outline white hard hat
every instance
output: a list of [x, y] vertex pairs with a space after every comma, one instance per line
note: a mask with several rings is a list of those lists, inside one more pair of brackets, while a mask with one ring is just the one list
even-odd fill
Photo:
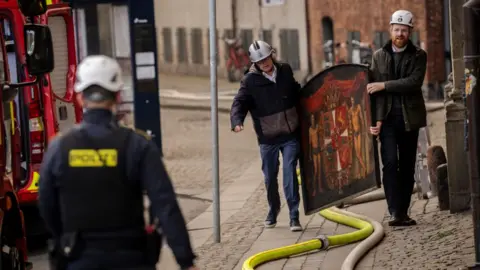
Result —
[[272, 47], [267, 43], [263, 41], [259, 40], [258, 41], [254, 41], [250, 46], [248, 52], [251, 61], [254, 63], [258, 62], [272, 55], [273, 51]]
[[119, 64], [115, 59], [102, 55], [96, 55], [92, 56], [89, 56], [82, 60], [77, 69], [76, 76], [76, 81], [74, 85], [74, 92], [79, 93], [94, 85], [99, 86], [111, 92], [119, 92], [123, 87], [124, 83], [123, 81], [121, 68]]
[[413, 27], [413, 15], [410, 11], [404, 10], [398, 10], [394, 12], [391, 17], [390, 24], [398, 24], [405, 25], [411, 27]]

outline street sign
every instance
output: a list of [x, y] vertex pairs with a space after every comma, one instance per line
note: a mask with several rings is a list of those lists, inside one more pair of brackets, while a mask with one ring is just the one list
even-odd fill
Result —
[[311, 79], [301, 90], [300, 108], [301, 138], [300, 168], [301, 174], [304, 207], [306, 214], [313, 214], [324, 208], [337, 204], [348, 198], [367, 192], [377, 187], [377, 181], [380, 177], [377, 145], [368, 130], [371, 125], [370, 104], [370, 97], [366, 90], [369, 75], [368, 66], [351, 64], [333, 66], [323, 71]]

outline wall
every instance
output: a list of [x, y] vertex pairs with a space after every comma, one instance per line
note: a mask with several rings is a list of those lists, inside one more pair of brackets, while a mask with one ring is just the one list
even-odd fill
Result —
[[[159, 57], [159, 68], [161, 72], [186, 74], [202, 76], [209, 76], [209, 39], [208, 35], [209, 19], [208, 0], [156, 0], [155, 8]], [[273, 45], [277, 50], [280, 59], [288, 58], [298, 64], [299, 68], [298, 74], [306, 73], [308, 62], [306, 30], [305, 0], [288, 1], [283, 5], [262, 8], [262, 18], [264, 30], [271, 30]], [[223, 0], [217, 2], [217, 17], [219, 64], [218, 72], [219, 77], [225, 77], [226, 52], [227, 47], [221, 38], [228, 35], [234, 26], [234, 18], [236, 18], [236, 26], [238, 35], [242, 37], [246, 47], [250, 39], [259, 39], [261, 25], [258, 0]], [[192, 43], [194, 34], [191, 30], [195, 28], [201, 29], [202, 41], [196, 48]], [[178, 28], [185, 28], [186, 36], [186, 48], [182, 49], [179, 35]], [[298, 43], [298, 50], [292, 49], [288, 50], [282, 48], [291, 46], [294, 42]], [[288, 38], [297, 35], [297, 39], [292, 39], [287, 43]], [[236, 4], [235, 14], [232, 8], [232, 4]], [[280, 34], [285, 36], [282, 45]], [[200, 53], [202, 61], [197, 60]], [[284, 31], [288, 29], [297, 31]], [[186, 55], [186, 59], [181, 58]], [[295, 55], [299, 56], [293, 59]]]
[[[393, 12], [399, 9], [406, 9], [410, 11], [414, 14], [414, 32], [418, 32], [418, 37], [422, 48], [426, 49], [428, 56], [428, 72], [426, 78], [426, 82], [441, 82], [445, 81], [445, 77], [443, 31], [443, 5], [441, 0], [385, 0], [381, 1], [369, 0], [307, 0], [309, 9], [308, 21], [310, 29], [310, 50], [313, 70], [317, 72], [323, 68], [324, 53], [323, 49], [322, 18], [329, 16], [333, 19], [335, 42], [345, 42], [349, 31], [359, 31], [362, 42], [374, 43], [376, 38], [375, 31], [388, 31], [390, 17]], [[338, 57], [342, 58], [346, 56], [346, 50], [340, 48]]]

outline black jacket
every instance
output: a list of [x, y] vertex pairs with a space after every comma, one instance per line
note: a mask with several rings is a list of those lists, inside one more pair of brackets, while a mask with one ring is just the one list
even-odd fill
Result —
[[426, 126], [426, 107], [422, 92], [422, 87], [426, 71], [427, 55], [425, 51], [416, 47], [410, 40], [404, 52], [405, 54], [400, 72], [400, 79], [396, 79], [392, 65], [392, 42], [390, 41], [385, 46], [374, 53], [371, 68], [374, 82], [385, 82], [385, 90], [374, 94], [376, 109], [376, 119], [380, 121], [384, 120], [392, 108], [392, 95], [396, 94], [401, 96], [403, 117], [404, 116], [406, 130], [414, 130]]
[[292, 68], [287, 63], [275, 63], [277, 70], [276, 81], [275, 83], [268, 79], [253, 65], [245, 75], [241, 82], [240, 88], [234, 99], [231, 110], [231, 121], [232, 129], [238, 125], [242, 125], [248, 112], [251, 114], [259, 144], [272, 144], [281, 143], [296, 137], [298, 132], [299, 122], [296, 106], [299, 96], [300, 84], [294, 79]]

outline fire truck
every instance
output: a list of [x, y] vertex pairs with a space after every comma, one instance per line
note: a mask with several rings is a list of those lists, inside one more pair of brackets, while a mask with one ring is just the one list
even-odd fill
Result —
[[[31, 268], [31, 264], [27, 263], [27, 253], [24, 214], [21, 208], [22, 199], [20, 190], [29, 188], [28, 182], [32, 182], [32, 178], [25, 182], [19, 175], [23, 172], [17, 168], [22, 165], [17, 156], [21, 156], [23, 136], [28, 135], [28, 161], [36, 160], [35, 154], [39, 154], [45, 144], [38, 137], [38, 131], [42, 130], [43, 124], [40, 120], [42, 108], [34, 105], [41, 106], [42, 102], [35, 102], [42, 99], [41, 90], [38, 86], [49, 84], [47, 74], [53, 70], [54, 64], [52, 38], [48, 26], [34, 23], [41, 23], [39, 16], [46, 13], [46, 0], [19, 0], [22, 6], [18, 5], [17, 0], [5, 0], [0, 3], [0, 96], [2, 100], [0, 111], [0, 116], [3, 120], [0, 125], [0, 174], [3, 179], [0, 189], [0, 269], [5, 270]], [[27, 125], [22, 125], [22, 117], [26, 119]], [[6, 36], [12, 37], [9, 41]]]
[[[37, 17], [38, 23], [49, 26], [52, 37], [55, 69], [50, 74], [45, 74], [43, 83], [23, 88], [15, 99], [8, 104], [8, 114], [5, 121], [7, 125], [7, 140], [9, 144], [8, 151], [10, 157], [7, 161], [7, 171], [15, 181], [19, 183], [18, 200], [25, 217], [27, 236], [44, 236], [46, 232], [37, 207], [38, 192], [39, 170], [48, 142], [60, 131], [65, 131], [81, 120], [82, 110], [74, 98], [73, 86], [76, 67], [75, 36], [72, 14], [69, 7], [58, 0], [46, 0], [47, 8], [46, 13]], [[0, 10], [6, 10], [2, 18], [8, 58], [8, 67], [12, 81], [22, 81], [30, 76], [22, 58], [25, 53], [22, 37], [23, 28], [26, 21], [15, 0], [0, 1]]]

